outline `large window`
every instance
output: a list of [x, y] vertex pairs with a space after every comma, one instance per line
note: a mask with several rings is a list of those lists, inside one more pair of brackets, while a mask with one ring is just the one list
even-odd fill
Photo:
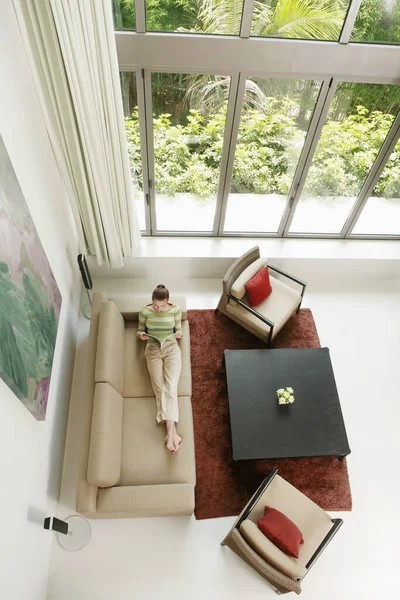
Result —
[[400, 107], [400, 88], [396, 86], [385, 86], [362, 84], [340, 84], [332, 101], [327, 121], [322, 130], [319, 142], [307, 177], [302, 195], [291, 225], [290, 232], [305, 233], [340, 233], [365, 181]]
[[400, 238], [399, 211], [399, 185], [400, 92], [398, 66], [400, 62], [400, 0], [116, 0], [112, 0], [127, 139], [135, 201], [141, 229], [146, 235], [174, 235], [362, 238], [366, 237]]
[[368, 199], [365, 207], [353, 230], [353, 234], [369, 235], [400, 235], [400, 142], [398, 142], [385, 167], [374, 189], [372, 194]]
[[227, 97], [230, 86], [230, 78], [218, 76], [162, 73], [153, 73], [151, 77], [153, 125], [155, 185], [155, 202], [157, 221], [157, 229], [161, 231], [212, 231], [213, 229], [219, 183], [227, 107]]
[[128, 153], [135, 201], [140, 230], [146, 230], [144, 197], [143, 192], [143, 177], [139, 125], [138, 98], [135, 72], [122, 72], [120, 75], [125, 121], [125, 125], [128, 147]]
[[244, 97], [227, 209], [224, 230], [231, 232], [277, 232], [279, 227], [293, 179], [320, 89], [320, 81], [266, 80], [253, 78], [246, 80]]

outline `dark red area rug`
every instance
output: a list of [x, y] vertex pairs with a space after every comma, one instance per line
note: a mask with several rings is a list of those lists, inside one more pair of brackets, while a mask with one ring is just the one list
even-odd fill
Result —
[[[346, 460], [340, 461], [334, 457], [233, 461], [232, 456], [229, 413], [225, 372], [222, 362], [224, 349], [249, 349], [266, 348], [264, 343], [221, 313], [215, 314], [213, 310], [187, 310], [191, 333], [191, 360], [193, 389], [192, 396], [197, 480], [195, 495], [195, 514], [197, 519], [238, 515], [248, 500], [271, 468], [277, 467], [281, 476], [326, 510], [351, 511], [352, 503]], [[308, 347], [321, 347], [312, 312], [308, 309], [302, 309], [286, 324], [273, 343], [273, 348]]]

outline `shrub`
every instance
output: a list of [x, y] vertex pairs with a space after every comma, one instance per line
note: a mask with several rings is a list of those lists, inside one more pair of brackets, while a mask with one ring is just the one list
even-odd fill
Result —
[[[241, 193], [269, 193], [288, 194], [306, 133], [297, 126], [295, 115], [299, 115], [299, 106], [294, 100], [286, 99], [282, 102], [268, 97], [264, 113], [250, 108], [242, 116], [235, 154], [231, 185], [231, 191]], [[180, 193], [190, 193], [204, 200], [216, 195], [218, 188], [227, 107], [225, 103], [213, 116], [205, 118], [196, 110], [190, 110], [185, 124], [172, 124], [170, 114], [155, 115], [153, 120], [156, 183], [158, 193], [170, 196]], [[379, 111], [369, 112], [364, 106], [358, 106], [355, 112], [340, 121], [330, 120], [324, 127], [307, 178], [305, 189], [308, 195], [350, 196], [357, 195], [380, 149], [394, 117]], [[136, 108], [130, 118], [126, 118], [125, 123], [132, 176], [137, 188], [142, 189], [142, 177], [138, 113]], [[385, 190], [385, 195], [399, 194], [400, 150], [396, 150], [388, 162], [376, 189], [376, 193]]]

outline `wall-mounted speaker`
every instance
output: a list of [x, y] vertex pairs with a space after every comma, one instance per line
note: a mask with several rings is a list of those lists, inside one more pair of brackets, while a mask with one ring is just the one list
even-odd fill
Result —
[[89, 269], [87, 263], [85, 255], [81, 254], [79, 254], [77, 258], [79, 267], [81, 274], [85, 287], [88, 291], [92, 289], [92, 281]]
[[82, 310], [84, 315], [89, 319], [91, 318], [91, 310], [92, 302], [89, 290], [92, 290], [93, 285], [89, 269], [87, 263], [86, 258], [84, 254], [78, 254], [77, 259], [83, 282], [86, 289], [87, 294], [89, 301], [89, 305], [86, 304], [82, 306]]
[[67, 522], [61, 520], [56, 517], [46, 517], [44, 521], [44, 529], [50, 530], [50, 529], [63, 534], [67, 535], [69, 527]]

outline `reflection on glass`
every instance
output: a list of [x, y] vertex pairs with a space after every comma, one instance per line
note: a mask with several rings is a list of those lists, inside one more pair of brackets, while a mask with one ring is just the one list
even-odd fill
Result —
[[356, 42], [381, 43], [396, 44], [400, 43], [400, 0], [363, 0], [360, 7], [355, 23], [351, 38], [351, 41]]
[[114, 30], [136, 30], [135, 11], [135, 0], [112, 0], [112, 5], [114, 25]]
[[201, 33], [225, 35], [239, 35], [244, 0], [146, 0], [146, 31], [152, 31], [171, 32], [178, 31], [186, 33]]
[[261, 0], [254, 3], [251, 32], [251, 36], [260, 36], [322, 40], [338, 40], [346, 15], [350, 0]]
[[372, 195], [368, 200], [352, 232], [354, 234], [373, 234], [400, 235], [400, 140], [391, 155], [381, 175], [378, 180]]
[[165, 231], [212, 231], [218, 187], [230, 81], [230, 77], [160, 73], [152, 73], [153, 124], [157, 229]]
[[136, 76], [135, 72], [121, 72], [120, 77], [125, 123], [125, 128], [127, 140], [129, 160], [133, 186], [135, 202], [140, 230], [146, 230], [145, 217], [145, 211], [143, 189], [143, 180], [140, 141], [139, 124], [137, 97]]
[[242, 110], [234, 161], [232, 178], [227, 207], [224, 230], [231, 232], [277, 232], [286, 203], [288, 194], [309, 126], [320, 88], [321, 82], [309, 81], [258, 79], [253, 78], [246, 81], [245, 98]]
[[320, 138], [289, 232], [307, 233], [336, 234], [340, 233], [374, 162], [400, 106], [399, 86], [342, 83], [336, 91], [330, 108], [327, 120], [322, 130]]

